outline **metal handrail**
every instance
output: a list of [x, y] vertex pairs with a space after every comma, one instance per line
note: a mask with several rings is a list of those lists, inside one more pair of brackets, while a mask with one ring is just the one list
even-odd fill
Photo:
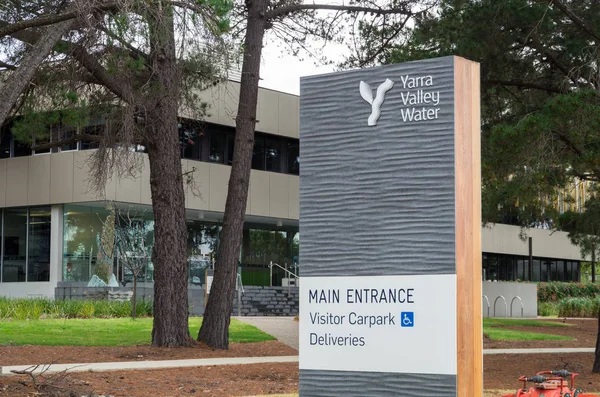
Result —
[[[296, 281], [296, 285], [299, 278], [299, 276], [292, 272], [287, 269], [287, 265], [286, 263], [286, 268], [283, 267], [278, 264], [271, 261], [270, 262], [269, 266], [270, 272], [270, 286], [272, 286], [273, 275], [272, 270], [273, 272], [273, 266], [276, 266], [280, 268], [289, 274], [289, 275], [294, 277]], [[288, 281], [288, 298], [291, 294], [291, 285]]]
[[505, 318], [508, 314], [508, 309], [506, 299], [501, 295], [497, 297], [494, 302], [494, 317], [496, 317], [496, 304], [499, 298], [500, 300], [500, 298], [504, 301], [505, 307]]
[[280, 265], [271, 261], [269, 265], [270, 268], [272, 268], [272, 266], [276, 266], [280, 268], [286, 272], [290, 275], [297, 279], [300, 278], [297, 274], [294, 273]]
[[241, 290], [241, 293], [244, 294], [244, 287], [242, 281], [242, 277], [240, 273], [237, 273], [237, 281], [236, 290]]
[[487, 317], [490, 317], [490, 303], [488, 297], [485, 295], [483, 295], [483, 298], [485, 298], [487, 305]]
[[518, 296], [516, 296], [511, 300], [510, 315], [511, 319], [513, 316], [513, 303], [515, 299], [518, 299], [520, 303], [521, 307], [521, 317], [523, 317], [524, 313], [524, 308], [522, 299]]
[[240, 273], [236, 273], [237, 275], [236, 283], [237, 299], [238, 317], [242, 316], [241, 315], [241, 308], [242, 304], [241, 297], [244, 293], [244, 290], [242, 281], [242, 277]]

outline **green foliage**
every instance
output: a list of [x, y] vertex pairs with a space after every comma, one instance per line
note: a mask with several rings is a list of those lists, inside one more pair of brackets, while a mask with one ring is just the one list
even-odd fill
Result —
[[594, 298], [600, 294], [600, 284], [584, 283], [575, 283], [553, 282], [548, 283], [539, 283], [537, 291], [538, 293], [538, 302], [544, 303], [549, 302], [558, 302], [568, 298]]
[[[150, 345], [153, 318], [139, 318], [135, 320], [127, 318], [96, 319], [54, 319], [32, 320], [3, 320], [0, 324], [0, 345], [36, 345], [59, 346], [125, 346]], [[252, 326], [232, 318], [229, 330], [230, 342], [235, 343], [245, 343], [275, 340], [271, 335], [267, 334]], [[190, 334], [196, 333], [201, 324], [203, 318], [193, 317], [189, 319]], [[125, 315], [131, 314], [128, 310]]]
[[[42, 318], [115, 318], [126, 317], [130, 315], [132, 310], [130, 302], [98, 301], [74, 300], [67, 300], [63, 301], [46, 299], [20, 299], [0, 298], [0, 320], [12, 319], [19, 320], [36, 320]], [[152, 301], [142, 301], [137, 303], [136, 311], [138, 316], [152, 316]]]
[[559, 317], [598, 317], [600, 310], [600, 298], [568, 298], [560, 301], [559, 304]]
[[[481, 63], [482, 102], [482, 213], [484, 221], [508, 223], [529, 226], [541, 222], [552, 224], [558, 215], [557, 206], [559, 194], [569, 199], [569, 188], [575, 176], [590, 180], [600, 180], [600, 168], [597, 160], [600, 156], [600, 99], [597, 82], [599, 53], [594, 38], [553, 4], [523, 0], [443, 0], [437, 8], [419, 17], [408, 40], [383, 53], [381, 61], [387, 64], [437, 56], [458, 55]], [[593, 28], [600, 26], [600, 2], [593, 0], [563, 0], [564, 4], [582, 21]], [[381, 31], [364, 28], [361, 33], [366, 44], [378, 36]]]
[[547, 317], [554, 317], [558, 316], [559, 312], [558, 303], [552, 302], [538, 302], [538, 316]]
[[580, 247], [582, 257], [590, 257], [595, 267], [596, 259], [600, 253], [600, 200], [593, 198], [586, 202], [584, 212], [580, 213], [569, 211], [559, 216], [558, 221], [559, 228], [568, 232], [568, 236], [572, 243]]

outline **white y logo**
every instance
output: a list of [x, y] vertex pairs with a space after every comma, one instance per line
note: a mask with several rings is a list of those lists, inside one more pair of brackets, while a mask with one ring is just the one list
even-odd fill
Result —
[[380, 116], [381, 112], [380, 108], [384, 101], [386, 92], [390, 90], [394, 86], [394, 82], [390, 79], [386, 79], [382, 84], [378, 86], [376, 96], [373, 100], [373, 93], [372, 89], [368, 84], [363, 81], [360, 82], [359, 90], [362, 97], [365, 101], [372, 105], [372, 111], [368, 119], [368, 126], [375, 126]]

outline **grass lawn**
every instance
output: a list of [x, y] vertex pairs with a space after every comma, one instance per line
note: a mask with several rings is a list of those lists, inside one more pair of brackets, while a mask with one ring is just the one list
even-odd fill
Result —
[[568, 327], [573, 325], [560, 322], [544, 321], [537, 320], [533, 319], [515, 319], [493, 318], [483, 318], [483, 327], [506, 326], [516, 326], [539, 327]]
[[[55, 319], [33, 320], [6, 320], [0, 321], [0, 345], [43, 345], [58, 346], [62, 345], [81, 346], [118, 346], [149, 345], [151, 341], [152, 318], [141, 318], [134, 320], [127, 318], [113, 318], [111, 319]], [[231, 318], [230, 333], [230, 342], [238, 342], [242, 343], [268, 341], [275, 338], [250, 325]], [[196, 317], [189, 318], [190, 333], [195, 339], [203, 318]]]
[[570, 325], [558, 322], [553, 322], [522, 319], [508, 319], [486, 318], [483, 321], [483, 333], [493, 340], [511, 340], [515, 341], [522, 340], [574, 340], [574, 338], [560, 335], [558, 335], [520, 331], [506, 329], [501, 327], [514, 326], [541, 327], [561, 327], [570, 326]]

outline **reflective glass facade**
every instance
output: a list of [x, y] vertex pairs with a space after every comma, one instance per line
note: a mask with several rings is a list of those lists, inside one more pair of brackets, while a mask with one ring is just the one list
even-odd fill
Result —
[[[206, 162], [210, 162], [231, 165], [233, 160], [233, 153], [235, 137], [235, 128], [211, 123], [203, 123], [187, 119], [181, 119], [179, 124], [180, 140], [180, 154], [182, 158]], [[252, 163], [252, 169], [288, 174], [299, 175], [299, 166], [300, 156], [298, 139], [256, 132]], [[74, 142], [59, 148], [40, 150], [33, 152], [29, 144], [20, 142], [15, 139], [10, 131], [12, 125], [8, 124], [2, 127], [2, 131], [0, 143], [0, 159], [69, 151], [94, 149], [99, 147], [97, 142], [85, 141]], [[37, 142], [38, 144], [67, 139], [78, 132], [72, 128], [57, 127], [50, 130], [47, 142]], [[81, 129], [80, 132], [89, 135], [98, 135], [103, 133], [102, 125], [91, 125]], [[145, 148], [139, 146], [135, 151], [146, 152]]]
[[0, 281], [4, 283], [19, 282], [47, 282], [50, 278], [50, 252], [51, 230], [51, 212], [50, 207], [33, 207], [29, 208], [7, 208], [0, 211]]
[[[285, 271], [275, 266], [273, 273], [273, 278], [269, 280], [271, 273], [269, 266], [271, 262], [278, 264], [297, 274], [299, 246], [299, 235], [297, 227], [279, 227], [256, 223], [249, 223], [244, 229], [240, 268], [244, 285], [281, 285], [282, 279], [286, 277]], [[103, 228], [111, 226], [107, 221], [110, 211], [100, 204], [96, 205], [64, 205], [63, 248], [63, 281], [87, 282], [95, 274], [96, 264], [101, 256], [100, 243]], [[187, 219], [188, 236], [187, 241], [189, 264], [189, 282], [196, 285], [203, 285], [206, 280], [206, 270], [214, 265], [219, 242], [220, 223], [201, 220]], [[137, 207], [134, 211], [130, 210], [129, 215], [144, 230], [145, 246], [150, 253], [154, 242], [154, 223], [150, 207], [142, 208]], [[113, 272], [120, 283], [132, 282], [132, 275], [124, 264], [119, 252], [115, 249]], [[149, 259], [141, 281], [153, 281], [153, 264]], [[129, 211], [124, 203], [121, 211]], [[136, 255], [133, 251], [128, 255]]]
[[[243, 237], [241, 270], [243, 285], [281, 286], [284, 279], [292, 276], [283, 269], [287, 269], [294, 274], [298, 275], [299, 259], [299, 234], [298, 227], [289, 227], [269, 228], [264, 225], [248, 223], [244, 226]], [[271, 269], [270, 264], [276, 264]]]
[[580, 261], [564, 260], [552, 258], [548, 258], [532, 257], [530, 277], [530, 264], [529, 257], [524, 256], [501, 254], [483, 253], [482, 261], [483, 271], [483, 280], [494, 281], [531, 281], [538, 282], [557, 281], [576, 282], [580, 280]]

